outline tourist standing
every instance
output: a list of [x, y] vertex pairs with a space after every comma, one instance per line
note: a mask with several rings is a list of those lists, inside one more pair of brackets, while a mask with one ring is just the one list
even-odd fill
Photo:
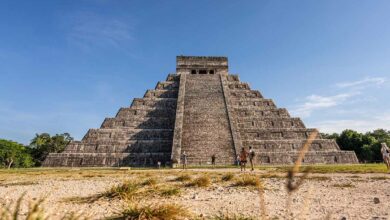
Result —
[[236, 162], [237, 162], [237, 166], [240, 166], [240, 155], [237, 155]]
[[254, 163], [255, 153], [251, 146], [249, 146], [249, 159], [251, 167], [251, 171], [254, 171]]
[[390, 170], [390, 150], [387, 146], [386, 143], [381, 143], [381, 151], [384, 162], [386, 165], [388, 170]]
[[183, 169], [186, 169], [187, 167], [187, 155], [185, 151], [184, 150], [181, 156], [182, 163], [183, 165]]
[[216, 159], [216, 155], [214, 153], [211, 158], [212, 166], [215, 168]]
[[241, 171], [246, 171], [246, 166], [248, 153], [245, 149], [244, 147], [243, 147], [240, 154], [240, 163]]

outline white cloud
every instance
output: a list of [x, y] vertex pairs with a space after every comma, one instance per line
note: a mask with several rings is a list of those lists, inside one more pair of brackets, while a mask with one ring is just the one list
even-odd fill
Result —
[[352, 129], [361, 132], [365, 132], [374, 130], [380, 128], [390, 130], [390, 112], [384, 114], [370, 117], [354, 119], [342, 120], [328, 120], [316, 122], [308, 125], [311, 127], [317, 127], [321, 132], [327, 133], [331, 133], [335, 132], [339, 133], [344, 130], [348, 128], [348, 129]]
[[349, 88], [354, 87], [363, 88], [372, 85], [380, 85], [386, 82], [387, 80], [386, 78], [382, 77], [367, 77], [363, 79], [355, 81], [340, 83], [336, 84], [336, 87], [341, 88]]
[[311, 95], [305, 98], [306, 101], [292, 110], [292, 113], [299, 116], [305, 117], [309, 116], [313, 112], [311, 111], [327, 108], [333, 107], [344, 103], [347, 99], [360, 93], [342, 93], [333, 96], [329, 96]]

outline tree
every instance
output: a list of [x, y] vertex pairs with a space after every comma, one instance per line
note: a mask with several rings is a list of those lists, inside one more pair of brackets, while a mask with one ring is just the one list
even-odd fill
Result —
[[66, 147], [73, 139], [70, 135], [69, 133], [57, 134], [53, 136], [49, 136], [51, 135], [47, 133], [44, 133], [40, 134], [36, 134], [36, 135], [31, 141], [30, 146], [32, 150], [32, 154], [35, 160], [37, 165], [41, 165], [49, 153], [58, 153], [63, 151]]
[[12, 167], [30, 167], [34, 164], [33, 159], [29, 153], [29, 149], [21, 144], [12, 141], [1, 139], [0, 140], [0, 166], [8, 168], [8, 169]]

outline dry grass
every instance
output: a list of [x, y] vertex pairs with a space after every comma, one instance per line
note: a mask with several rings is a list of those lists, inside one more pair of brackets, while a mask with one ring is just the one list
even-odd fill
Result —
[[[3, 220], [34, 220], [55, 219], [50, 217], [48, 214], [46, 214], [44, 209], [42, 205], [44, 199], [40, 199], [34, 203], [29, 203], [28, 209], [27, 212], [23, 212], [23, 217], [20, 216], [22, 212], [21, 207], [24, 195], [24, 193], [16, 202], [14, 208], [10, 207], [14, 204], [10, 204], [7, 206], [0, 206], [0, 219]], [[55, 218], [62, 220], [84, 220], [89, 219], [81, 214], [77, 215], [73, 213], [65, 213], [62, 217], [58, 218], [58, 217]]]
[[309, 176], [305, 179], [309, 180], [322, 181], [330, 181], [331, 179], [330, 177], [324, 176]]
[[189, 211], [185, 208], [181, 206], [174, 204], [168, 204], [154, 205], [142, 206], [131, 204], [122, 211], [118, 217], [112, 218], [115, 219], [138, 220], [170, 220], [187, 219], [192, 216]]
[[166, 197], [177, 196], [181, 194], [181, 190], [179, 188], [175, 187], [167, 187], [169, 188], [164, 188], [159, 190], [160, 197], [161, 196]]
[[190, 175], [188, 174], [183, 174], [179, 176], [174, 180], [177, 181], [181, 182], [190, 181], [192, 179]]
[[259, 187], [261, 186], [261, 184], [260, 180], [256, 176], [244, 175], [242, 176], [236, 180], [236, 181], [233, 185], [233, 186], [244, 187], [248, 186]]
[[232, 173], [228, 173], [224, 174], [221, 178], [222, 181], [230, 181], [234, 179], [234, 174]]
[[210, 177], [208, 176], [201, 176], [197, 178], [192, 181], [185, 186], [190, 187], [195, 186], [198, 187], [208, 187], [211, 183]]
[[148, 178], [150, 179], [146, 179], [142, 184], [142, 185], [147, 186], [155, 186], [157, 184], [157, 180], [154, 178]]

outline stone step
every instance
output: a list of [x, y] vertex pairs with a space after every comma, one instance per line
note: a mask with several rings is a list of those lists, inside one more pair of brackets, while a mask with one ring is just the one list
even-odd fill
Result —
[[176, 109], [177, 99], [175, 98], [135, 98], [132, 103], [131, 106], [132, 107], [140, 107], [138, 108], [145, 107], [152, 107], [167, 108]]
[[173, 136], [173, 129], [142, 129], [124, 128], [119, 129], [90, 129], [81, 141], [85, 141], [98, 140], [96, 141], [112, 139], [123, 140], [172, 140]]
[[[276, 152], [295, 151], [299, 151], [308, 140], [302, 140], [288, 139], [286, 140], [250, 140], [252, 141], [247, 140], [243, 141], [242, 145], [248, 149], [250, 145], [256, 152]], [[309, 151], [338, 151], [340, 150], [337, 144], [334, 140], [320, 139], [315, 139], [310, 146]]]
[[236, 108], [238, 109], [234, 109], [233, 114], [234, 112], [235, 117], [239, 118], [244, 117], [290, 117], [289, 113], [288, 112], [285, 108], [281, 108], [273, 109], [262, 110], [258, 108], [250, 109], [240, 108]]
[[171, 152], [172, 140], [141, 140], [133, 141], [135, 140], [124, 143], [118, 144], [108, 143], [94, 144], [85, 142], [73, 143], [69, 144], [65, 149], [64, 153], [121, 153], [156, 153], [160, 152], [167, 153]]
[[174, 120], [176, 120], [172, 117], [141, 117], [137, 116], [139, 117], [125, 118], [106, 118], [102, 124], [101, 128], [118, 128], [125, 127], [143, 129], [173, 129], [174, 125]]
[[301, 120], [300, 118], [279, 118], [275, 117], [269, 118], [262, 117], [264, 118], [251, 118], [245, 117], [247, 118], [238, 118], [236, 122], [238, 126], [238, 129], [255, 128], [261, 129], [270, 128], [305, 128], [305, 126]]
[[229, 92], [231, 99], [238, 99], [255, 98], [263, 98], [262, 94], [258, 91], [254, 90], [230, 90]]
[[[311, 133], [315, 131], [317, 129], [312, 129], [292, 128], [272, 128], [268, 129], [239, 129], [239, 133], [242, 140], [268, 140], [289, 139], [307, 139]], [[317, 134], [317, 138], [321, 138], [320, 134]]]
[[44, 162], [43, 166], [57, 167], [63, 166], [74, 167], [94, 167], [109, 166], [113, 167], [128, 166], [157, 166], [157, 161], [161, 161], [163, 165], [169, 165], [170, 153], [139, 153], [137, 154], [131, 153], [73, 153], [51, 153]]
[[[329, 164], [342, 163], [346, 164], [353, 163], [358, 163], [356, 155], [353, 151], [334, 151], [332, 152], [307, 152], [304, 157], [303, 164]], [[300, 153], [296, 151], [292, 152], [274, 152], [260, 153], [256, 154], [254, 162], [257, 164], [293, 164], [297, 159], [299, 154]]]
[[235, 81], [229, 81], [228, 84], [228, 88], [231, 90], [250, 90], [250, 87], [248, 83], [246, 83]]
[[175, 117], [176, 109], [177, 108], [144, 108], [132, 107], [129, 107], [125, 108], [121, 108], [116, 115], [116, 118], [130, 118], [134, 116], [147, 117]]
[[176, 89], [176, 91], [179, 87], [179, 82], [175, 81], [165, 81], [163, 82], [158, 82], [155, 88], [156, 89], [165, 89], [169, 90]]
[[144, 96], [144, 98], [173, 98], [177, 99], [178, 94], [178, 90], [169, 90], [163, 89], [165, 90], [147, 90]]
[[272, 99], [255, 98], [251, 98], [243, 101], [235, 99], [231, 100], [231, 103], [233, 107], [249, 107], [247, 108], [253, 107], [269, 108], [268, 107], [276, 108], [276, 106]]

